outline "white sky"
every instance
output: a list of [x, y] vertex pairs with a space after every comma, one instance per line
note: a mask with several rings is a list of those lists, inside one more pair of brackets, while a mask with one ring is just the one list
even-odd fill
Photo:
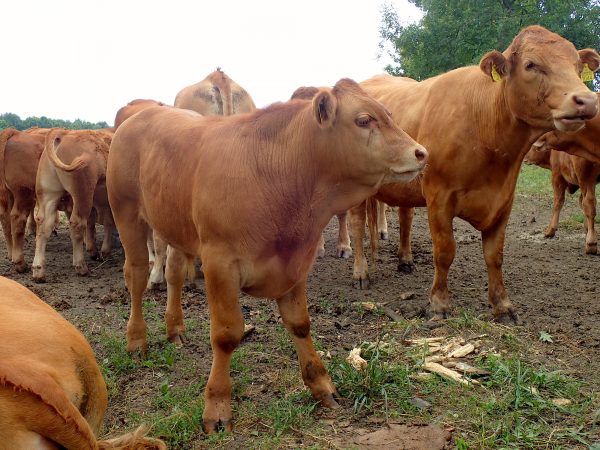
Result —
[[[0, 39], [4, 48], [0, 81], [0, 113], [13, 112], [23, 119], [29, 116], [46, 116], [54, 119], [104, 121], [112, 126], [117, 109], [136, 98], [149, 98], [172, 104], [176, 94], [181, 88], [199, 81], [219, 66], [234, 80], [250, 93], [258, 107], [288, 99], [298, 86], [332, 86], [339, 78], [348, 77], [360, 81], [383, 71], [388, 59], [377, 60], [382, 0], [218, 0], [209, 2], [201, 0], [11, 0], [3, 3]], [[420, 19], [420, 11], [406, 0], [391, 0], [404, 23]]]

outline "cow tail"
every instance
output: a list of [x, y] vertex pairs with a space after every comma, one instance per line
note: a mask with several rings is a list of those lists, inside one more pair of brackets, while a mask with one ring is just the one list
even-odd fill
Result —
[[372, 264], [375, 264], [375, 257], [377, 253], [378, 249], [378, 228], [377, 221], [378, 211], [378, 207], [381, 207], [380, 203], [373, 197], [369, 197], [366, 202], [366, 210], [369, 233], [371, 256], [372, 260], [373, 260]]
[[0, 133], [0, 190], [5, 184], [5, 180], [4, 161], [6, 144], [10, 138], [19, 132], [19, 131], [14, 128], [7, 128]]
[[117, 438], [106, 440], [98, 441], [98, 450], [164, 450], [168, 450], [166, 445], [161, 439], [150, 438], [145, 436], [146, 431], [147, 431], [145, 427], [141, 426], [134, 432], [126, 434]]
[[50, 160], [56, 168], [69, 172], [77, 170], [87, 165], [86, 161], [80, 156], [77, 157], [68, 165], [62, 162], [59, 158], [56, 152], [56, 148], [62, 141], [62, 137], [69, 132], [63, 129], [56, 129], [58, 130], [53, 130], [47, 134], [45, 142], [45, 152]]

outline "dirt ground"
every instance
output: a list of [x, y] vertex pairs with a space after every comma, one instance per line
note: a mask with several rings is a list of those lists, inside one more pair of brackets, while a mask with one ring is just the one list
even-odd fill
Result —
[[[509, 294], [519, 314], [520, 323], [516, 328], [523, 335], [531, 335], [536, 342], [540, 332], [548, 332], [559, 344], [540, 350], [540, 360], [551, 360], [554, 365], [581, 378], [598, 380], [600, 371], [600, 309], [598, 275], [600, 267], [600, 257], [583, 254], [584, 236], [581, 229], [560, 227], [555, 239], [543, 239], [542, 231], [549, 221], [551, 198], [518, 195], [508, 228], [504, 257], [504, 277]], [[416, 270], [410, 274], [396, 272], [396, 255], [398, 231], [396, 212], [388, 211], [390, 241], [381, 241], [376, 269], [371, 263], [371, 288], [364, 291], [354, 289], [351, 282], [352, 260], [341, 260], [334, 257], [337, 220], [333, 219], [327, 229], [326, 256], [317, 261], [309, 280], [310, 310], [314, 333], [327, 348], [344, 351], [361, 342], [375, 339], [380, 321], [388, 319], [384, 316], [360, 316], [349, 306], [355, 301], [387, 302], [404, 317], [411, 318], [421, 313], [426, 306], [433, 274], [431, 244], [425, 210], [421, 208], [415, 216], [412, 239]], [[93, 271], [90, 277], [78, 277], [71, 266], [71, 246], [67, 230], [64, 225], [49, 241], [47, 283], [34, 284], [30, 273], [16, 274], [6, 261], [5, 252], [0, 258], [0, 273], [22, 283], [56, 308], [88, 336], [96, 350], [99, 361], [106, 357], [107, 349], [98, 344], [101, 335], [108, 330], [125, 339], [128, 299], [122, 276], [123, 252], [120, 248], [105, 262], [90, 262]], [[479, 233], [458, 219], [454, 222], [458, 253], [450, 272], [449, 283], [454, 314], [464, 310], [475, 316], [490, 317], [486, 289], [487, 277], [482, 254]], [[210, 351], [206, 326], [208, 318], [204, 292], [201, 285], [198, 289], [186, 289], [183, 299], [186, 318], [195, 320], [197, 324], [181, 351], [190, 357], [192, 365], [170, 374], [170, 383], [177, 385], [192, 383], [199, 372], [206, 378], [210, 367]], [[111, 434], [130, 427], [132, 409], [140, 413], [151, 406], [151, 400], [163, 375], [160, 370], [148, 370], [141, 376], [139, 372], [120, 378], [119, 395], [111, 398], [106, 421], [107, 433]], [[251, 362], [250, 385], [245, 395], [251, 399], [266, 395], [266, 385], [270, 396], [282, 395], [277, 388], [268, 384], [278, 366], [259, 360]], [[265, 353], [277, 354], [280, 350], [267, 340], [261, 328], [275, 327], [276, 319], [274, 312], [272, 319], [260, 325], [248, 340], [263, 343]], [[243, 297], [240, 303], [249, 322], [259, 308], [269, 308], [269, 300]], [[34, 238], [30, 236], [25, 249], [29, 265], [33, 257]], [[146, 296], [164, 305], [166, 292], [151, 292]], [[580, 212], [573, 201], [565, 207], [562, 218]], [[293, 350], [276, 361], [292, 365], [296, 364]], [[414, 297], [401, 301], [400, 294], [414, 291]], [[195, 446], [202, 447], [203, 436], [199, 430]], [[152, 313], [160, 320], [161, 307]], [[244, 428], [244, 423], [236, 423], [237, 427]]]

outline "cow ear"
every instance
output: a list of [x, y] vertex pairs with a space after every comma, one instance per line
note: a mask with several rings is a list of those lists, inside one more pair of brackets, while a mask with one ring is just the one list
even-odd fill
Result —
[[480, 62], [480, 68], [485, 74], [489, 76], [495, 81], [500, 81], [504, 77], [508, 76], [510, 72], [510, 64], [503, 54], [496, 50], [493, 50], [484, 55]]
[[588, 49], [583, 49], [578, 52], [581, 60], [583, 64], [587, 64], [592, 71], [597, 71], [600, 66], [600, 56], [594, 49], [586, 48]]
[[313, 99], [313, 110], [317, 121], [322, 128], [328, 128], [332, 126], [334, 121], [337, 103], [335, 97], [328, 91], [322, 89]]

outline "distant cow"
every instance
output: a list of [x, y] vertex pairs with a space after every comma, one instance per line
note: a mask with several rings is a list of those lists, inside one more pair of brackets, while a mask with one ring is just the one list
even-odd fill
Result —
[[174, 106], [179, 108], [192, 110], [206, 116], [211, 115], [229, 115], [252, 112], [257, 108], [248, 92], [231, 79], [218, 67], [214, 72], [210, 73], [205, 79], [200, 82], [184, 88], [177, 95], [175, 99]]
[[166, 450], [165, 444], [157, 439], [146, 438], [138, 432], [106, 441], [97, 441], [97, 435], [101, 427], [107, 405], [107, 389], [91, 348], [82, 334], [58, 313], [22, 285], [0, 276], [0, 312], [3, 322], [0, 332], [0, 447], [4, 449], [55, 449], [80, 450], [105, 449], [138, 450], [145, 449]]
[[168, 106], [164, 103], [159, 101], [148, 99], [136, 99], [131, 101], [126, 105], [119, 109], [115, 117], [114, 124], [114, 131], [128, 118], [140, 111], [149, 107], [154, 106]]
[[352, 80], [340, 80], [333, 89], [321, 89], [312, 101], [294, 100], [249, 114], [226, 117], [203, 117], [183, 110], [151, 107], [128, 120], [115, 133], [109, 157], [107, 177], [109, 198], [125, 253], [124, 277], [133, 302], [127, 331], [128, 351], [147, 350], [146, 325], [142, 315], [142, 297], [148, 277], [148, 257], [145, 234], [150, 226], [173, 247], [168, 256], [167, 272], [168, 294], [166, 317], [168, 337], [172, 339], [184, 334], [183, 315], [180, 300], [186, 260], [199, 255], [203, 264], [210, 319], [213, 363], [205, 391], [204, 429], [211, 434], [221, 423], [227, 431], [231, 429], [231, 419], [229, 366], [232, 353], [240, 342], [244, 329], [244, 321], [238, 301], [239, 290], [254, 296], [276, 298], [281, 316], [296, 346], [303, 378], [315, 398], [326, 406], [335, 406], [335, 388], [313, 346], [307, 307], [306, 281], [322, 230], [334, 214], [342, 212], [375, 192], [386, 176], [409, 179], [418, 174], [426, 162], [427, 152], [394, 124], [387, 110], [367, 95]]
[[45, 138], [50, 129], [40, 128], [33, 128], [23, 131], [19, 131], [13, 128], [3, 130], [0, 134], [0, 217], [5, 237], [9, 257], [18, 273], [27, 269], [23, 252], [25, 231], [28, 216], [32, 213], [36, 202], [35, 191], [36, 176], [39, 160], [44, 148]]
[[[448, 273], [456, 252], [452, 223], [455, 217], [460, 217], [481, 232], [484, 258], [488, 271], [488, 296], [495, 318], [501, 321], [517, 321], [516, 312], [505, 289], [502, 276], [503, 251], [506, 228], [513, 202], [516, 182], [524, 156], [538, 137], [549, 130], [576, 131], [598, 113], [598, 98], [582, 82], [580, 74], [585, 63], [594, 71], [600, 64], [600, 56], [593, 49], [576, 50], [572, 43], [540, 26], [531, 26], [521, 30], [505, 52], [491, 51], [481, 59], [479, 66], [463, 67], [420, 82], [411, 79], [379, 75], [360, 84], [363, 89], [390, 109], [397, 124], [411, 136], [430, 150], [431, 158], [421, 178], [409, 184], [385, 184], [375, 196], [391, 206], [400, 206], [401, 232], [405, 234], [401, 247], [401, 264], [412, 263], [409, 235], [413, 213], [412, 208], [426, 206], [433, 245], [435, 272], [430, 295], [431, 314], [445, 316], [449, 313]], [[369, 277], [361, 243], [364, 232], [364, 205], [351, 214], [355, 249], [354, 279], [360, 287]]]
[[95, 226], [97, 217], [101, 219], [104, 226], [104, 238], [101, 250], [102, 257], [107, 257], [112, 247], [112, 231], [114, 226], [106, 192], [106, 166], [112, 131], [108, 130], [76, 130], [56, 129], [47, 134], [44, 152], [41, 157], [37, 173], [36, 192], [38, 204], [36, 215], [37, 230], [35, 255], [32, 267], [35, 281], [44, 281], [46, 261], [45, 254], [46, 244], [52, 230], [58, 202], [67, 193], [72, 198], [73, 208], [69, 220], [70, 231], [73, 248], [73, 264], [78, 275], [87, 275], [89, 271], [83, 249], [84, 239], [86, 248], [93, 258], [98, 257], [95, 239]]

